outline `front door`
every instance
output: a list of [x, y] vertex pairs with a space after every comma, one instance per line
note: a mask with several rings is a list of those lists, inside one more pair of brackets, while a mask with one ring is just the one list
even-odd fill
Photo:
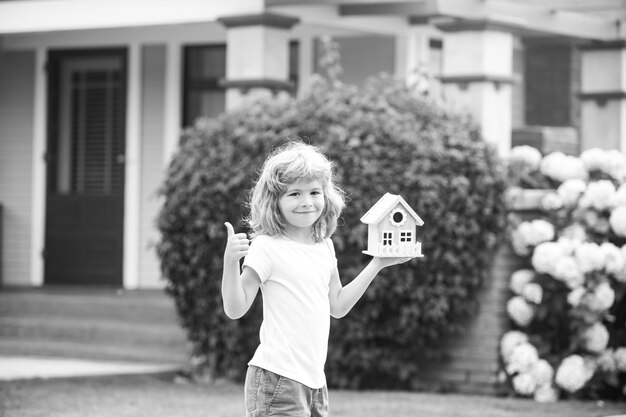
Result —
[[44, 269], [44, 284], [123, 285], [123, 228], [126, 72], [126, 51], [117, 50], [51, 51], [48, 58], [48, 113], [47, 182]]

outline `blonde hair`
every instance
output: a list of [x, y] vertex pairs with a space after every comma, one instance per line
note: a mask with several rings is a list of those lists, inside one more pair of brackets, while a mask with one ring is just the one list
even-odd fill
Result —
[[308, 181], [319, 180], [322, 185], [325, 204], [324, 209], [320, 217], [313, 225], [313, 237], [316, 242], [320, 242], [325, 238], [330, 237], [336, 229], [339, 216], [345, 206], [344, 192], [333, 183], [334, 171], [334, 164], [315, 147], [298, 141], [291, 141], [274, 150], [265, 161], [258, 179], [251, 191], [249, 201], [250, 213], [247, 221], [252, 230], [252, 237], [263, 234], [272, 236], [284, 234], [285, 222], [279, 207], [279, 201], [286, 191], [289, 184], [303, 180]]

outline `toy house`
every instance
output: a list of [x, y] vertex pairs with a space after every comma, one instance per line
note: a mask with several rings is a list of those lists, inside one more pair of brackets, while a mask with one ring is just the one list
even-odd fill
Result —
[[417, 227], [424, 225], [423, 221], [400, 195], [387, 193], [359, 220], [368, 225], [368, 249], [362, 252], [371, 256], [386, 257], [422, 257], [421, 248], [421, 242], [417, 242]]

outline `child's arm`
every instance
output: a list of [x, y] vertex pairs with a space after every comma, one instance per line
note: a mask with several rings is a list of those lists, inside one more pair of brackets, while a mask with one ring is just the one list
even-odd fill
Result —
[[233, 227], [229, 222], [225, 223], [228, 233], [228, 238], [224, 254], [224, 263], [222, 279], [222, 293], [224, 310], [227, 316], [232, 319], [237, 319], [243, 316], [247, 312], [255, 298], [259, 288], [260, 280], [257, 273], [251, 268], [245, 267], [242, 273], [240, 272], [239, 260], [247, 255], [249, 246], [249, 241], [247, 237], [244, 233], [235, 234]]
[[374, 257], [370, 262], [354, 280], [344, 287], [340, 281], [338, 269], [335, 268], [332, 275], [330, 285], [329, 295], [331, 315], [335, 318], [340, 318], [345, 316], [362, 296], [370, 284], [376, 276], [383, 268], [408, 261], [410, 258], [388, 258]]

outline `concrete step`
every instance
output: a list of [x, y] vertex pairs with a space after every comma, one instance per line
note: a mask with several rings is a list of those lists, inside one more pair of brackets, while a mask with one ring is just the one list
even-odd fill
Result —
[[172, 363], [185, 363], [190, 355], [190, 346], [186, 339], [186, 334], [179, 324], [173, 300], [161, 290], [119, 291], [112, 289], [97, 289], [66, 287], [39, 288], [37, 289], [0, 289], [0, 355], [17, 354], [39, 355], [96, 359], [154, 361]]
[[56, 288], [48, 290], [9, 290], [3, 289], [0, 293], [0, 316], [18, 315], [22, 317], [79, 317], [85, 319], [103, 319], [125, 321], [141, 323], [161, 323], [165, 325], [175, 325], [177, 321], [173, 300], [161, 291], [154, 290], [144, 291], [88, 290], [77, 290], [72, 288], [65, 290]]
[[135, 323], [123, 321], [98, 320], [78, 318], [48, 317], [0, 317], [0, 337], [22, 338], [26, 339], [63, 340], [88, 343], [139, 345], [146, 346], [153, 344], [164, 347], [177, 345], [186, 337], [181, 329], [174, 326], [164, 326], [152, 323]]
[[130, 347], [126, 345], [92, 344], [53, 340], [29, 340], [22, 338], [1, 337], [0, 342], [0, 356], [39, 356], [74, 359], [86, 359], [106, 361], [124, 361], [154, 363], [178, 364], [182, 369], [188, 365], [189, 355], [185, 346], [179, 346], [167, 349], [153, 349], [142, 346]]

